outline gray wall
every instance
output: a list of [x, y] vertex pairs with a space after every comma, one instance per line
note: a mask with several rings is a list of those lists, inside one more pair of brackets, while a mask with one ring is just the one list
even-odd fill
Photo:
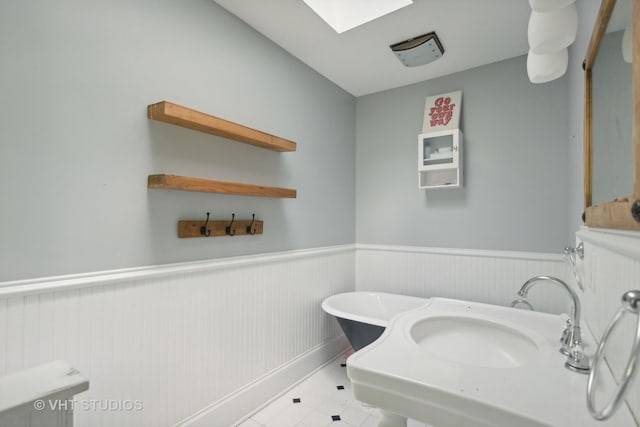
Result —
[[[580, 67], [599, 4], [598, 0], [578, 0], [580, 19], [578, 38], [571, 48], [567, 77], [545, 85], [527, 83], [524, 58], [510, 60], [358, 99], [349, 96], [209, 0], [182, 2], [139, 0], [92, 1], [66, 0], [59, 2], [6, 0], [0, 3], [0, 90], [4, 97], [0, 107], [0, 193], [4, 197], [0, 217], [0, 281], [354, 242], [354, 180], [357, 184], [357, 238], [359, 242], [455, 247], [556, 251], [572, 240], [582, 212], [582, 133], [583, 73]], [[463, 89], [462, 127], [465, 138], [465, 188], [458, 190], [418, 190], [416, 135], [420, 132], [425, 96]], [[146, 104], [167, 99], [297, 141], [298, 152], [278, 154], [145, 119]], [[293, 201], [146, 189], [146, 175], [163, 172], [297, 188], [299, 196]], [[265, 235], [248, 239], [177, 239], [175, 230], [178, 219], [201, 218], [210, 209], [216, 218], [228, 218], [232, 211], [245, 218], [255, 211], [265, 222]], [[357, 139], [357, 179], [353, 169]]]
[[[408, 86], [362, 97], [357, 99], [356, 158], [356, 238], [359, 243], [393, 244], [443, 247], [558, 252], [569, 242], [565, 217], [567, 210], [567, 184], [568, 86], [565, 78], [542, 85], [529, 84], [526, 73], [526, 57], [520, 57]], [[417, 186], [417, 136], [421, 129], [425, 97], [456, 90], [463, 90], [461, 128], [464, 134], [464, 188], [458, 189], [420, 190]]]
[[[5, 0], [0, 3], [0, 94], [0, 192], [2, 199], [0, 217], [0, 281], [348, 243], [354, 243], [355, 99], [322, 77], [209, 0], [178, 2], [167, 0], [63, 0], [56, 2], [41, 0]], [[297, 152], [280, 154], [146, 119], [146, 105], [166, 99], [299, 142]], [[282, 200], [146, 189], [147, 174], [167, 173], [295, 188], [299, 198]], [[229, 219], [232, 212], [246, 219], [254, 212], [266, 222], [264, 236], [210, 239], [177, 239], [177, 220], [203, 218], [208, 210], [218, 219]]]

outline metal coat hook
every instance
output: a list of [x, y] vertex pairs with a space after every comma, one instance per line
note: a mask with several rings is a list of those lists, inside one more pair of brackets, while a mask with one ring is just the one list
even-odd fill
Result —
[[235, 213], [232, 213], [232, 217], [231, 221], [228, 226], [227, 225], [225, 231], [227, 235], [232, 236], [233, 236], [236, 234], [235, 229], [232, 228], [233, 223], [235, 218]]
[[247, 230], [247, 234], [254, 235], [255, 235], [257, 231], [258, 230], [254, 228], [252, 229], [255, 219], [255, 214], [256, 213], [252, 214], [252, 218], [251, 222], [247, 227], [246, 232]]
[[206, 219], [205, 223], [200, 229], [200, 234], [203, 236], [210, 237], [211, 233], [211, 230], [206, 228], [209, 221], [210, 212], [207, 212], [206, 215]]

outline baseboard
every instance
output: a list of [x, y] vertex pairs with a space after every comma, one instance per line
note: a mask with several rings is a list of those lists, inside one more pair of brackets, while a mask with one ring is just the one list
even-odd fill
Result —
[[350, 347], [344, 335], [340, 335], [312, 349], [282, 366], [261, 377], [237, 391], [201, 410], [175, 425], [177, 426], [188, 427], [233, 426], [244, 420], [250, 414], [269, 403], [282, 393], [308, 376], [316, 370]]

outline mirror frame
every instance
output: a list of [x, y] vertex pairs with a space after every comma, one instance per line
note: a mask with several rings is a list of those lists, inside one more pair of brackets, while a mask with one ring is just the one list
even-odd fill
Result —
[[585, 210], [583, 218], [585, 225], [591, 227], [636, 230], [640, 230], [640, 59], [640, 4], [640, 0], [633, 0], [633, 28], [632, 55], [633, 59], [632, 70], [632, 89], [633, 107], [632, 114], [633, 190], [632, 194], [619, 197], [611, 201], [592, 206], [593, 152], [592, 97], [592, 71], [595, 60], [615, 5], [616, 0], [602, 0], [600, 8], [589, 43], [585, 60], [583, 66], [585, 73], [584, 148], [584, 184]]

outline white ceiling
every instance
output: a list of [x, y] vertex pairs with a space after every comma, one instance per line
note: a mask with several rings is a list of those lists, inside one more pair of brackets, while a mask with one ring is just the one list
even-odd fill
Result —
[[[359, 96], [426, 80], [486, 64], [526, 54], [528, 50], [527, 35], [528, 20], [531, 11], [527, 0], [414, 0], [413, 4], [339, 35], [301, 0], [213, 0], [309, 66], [354, 96]], [[436, 31], [445, 49], [444, 57], [426, 65], [410, 68], [404, 67], [388, 47], [390, 45], [432, 31]]]

